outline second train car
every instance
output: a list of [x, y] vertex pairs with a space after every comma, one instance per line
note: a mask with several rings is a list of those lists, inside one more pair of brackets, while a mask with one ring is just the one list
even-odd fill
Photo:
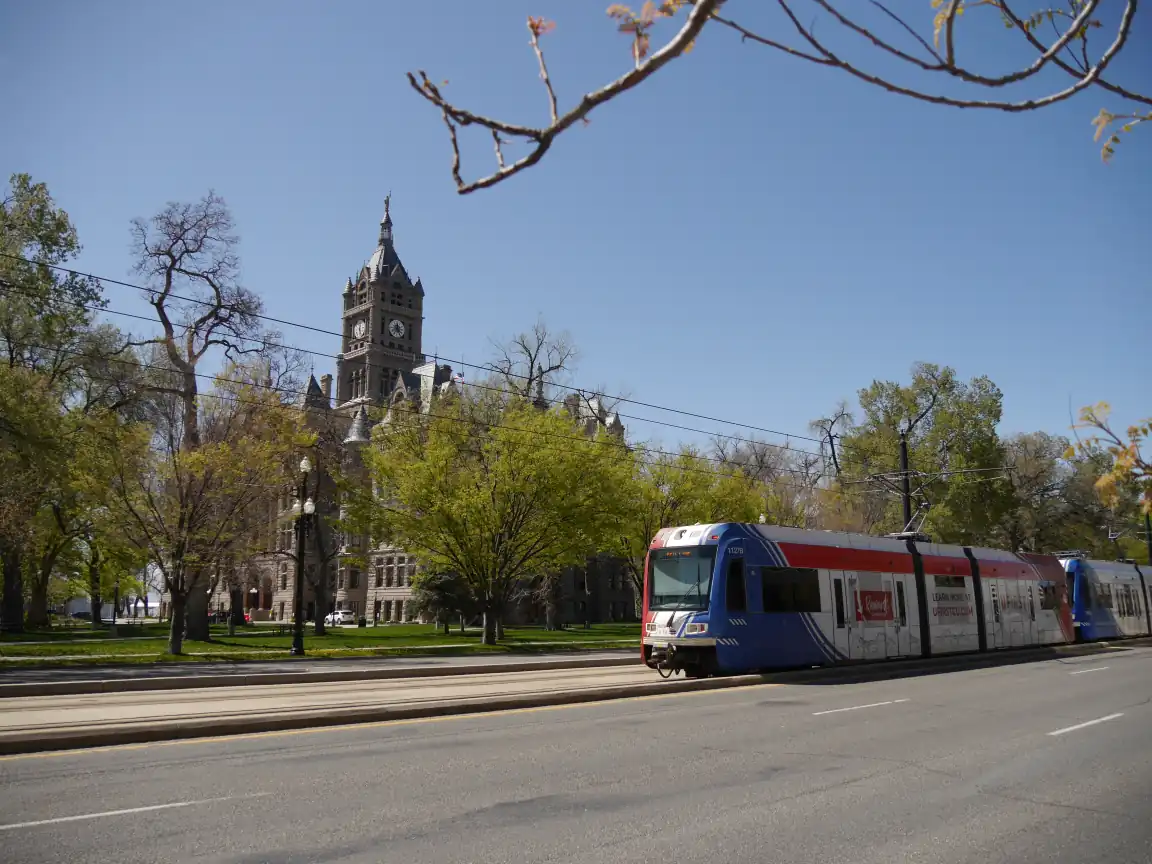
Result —
[[[1123, 614], [1107, 618], [1118, 623], [1110, 635], [1147, 635], [1150, 598], [1138, 567], [1117, 563], [1134, 577], [1121, 592], [1079, 588], [1074, 570], [1098, 575], [1109, 568], [1089, 566], [1079, 555], [1065, 558], [932, 543], [921, 537], [882, 537], [755, 524], [725, 523], [661, 529], [651, 545], [644, 572], [642, 661], [666, 675], [681, 671], [693, 676], [874, 661], [1067, 643], [1081, 639], [1104, 638], [1104, 615], [1097, 614], [1090, 629], [1084, 626], [1094, 601], [1123, 599]], [[1139, 609], [1145, 617], [1143, 626], [1132, 613]], [[1137, 602], [1128, 593], [1129, 586], [1140, 595]]]

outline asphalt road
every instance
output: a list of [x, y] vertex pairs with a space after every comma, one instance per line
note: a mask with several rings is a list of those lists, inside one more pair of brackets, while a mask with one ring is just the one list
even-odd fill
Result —
[[140, 664], [0, 668], [0, 684], [151, 678], [162, 677], [197, 677], [349, 670], [401, 668], [435, 668], [531, 662], [544, 662], [550, 659], [614, 659], [623, 656], [639, 657], [639, 647], [625, 650], [544, 652], [530, 651], [488, 655], [366, 657], [362, 658], [301, 660], [197, 663]]
[[1152, 649], [858, 684], [771, 685], [518, 712], [0, 759], [0, 856], [6, 864], [180, 862], [275, 864], [418, 862], [509, 864], [676, 861], [733, 864], [894, 864], [1144, 864], [1152, 855]]

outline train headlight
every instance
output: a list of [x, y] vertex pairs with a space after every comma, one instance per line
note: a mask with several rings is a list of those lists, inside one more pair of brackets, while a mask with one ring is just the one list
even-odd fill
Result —
[[686, 628], [686, 635], [699, 635], [707, 632], [708, 626], [706, 622], [698, 622], [694, 623], [689, 623]]

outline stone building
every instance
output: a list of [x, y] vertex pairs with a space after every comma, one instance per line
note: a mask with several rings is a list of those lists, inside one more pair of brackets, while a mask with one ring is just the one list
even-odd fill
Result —
[[[438, 399], [458, 387], [458, 379], [448, 365], [428, 360], [423, 350], [425, 292], [420, 279], [411, 279], [394, 246], [390, 198], [386, 198], [375, 250], [356, 274], [346, 280], [341, 299], [341, 347], [334, 376], [311, 377], [299, 404], [309, 425], [334, 439], [343, 452], [341, 458], [355, 462], [371, 434], [370, 409], [387, 406], [384, 423], [394, 409], [429, 411]], [[384, 545], [368, 549], [368, 536], [339, 536], [332, 528], [339, 510], [332, 485], [321, 469], [311, 483], [322, 484], [316, 493], [320, 537], [308, 537], [304, 568], [312, 575], [322, 569], [328, 578], [330, 610], [347, 609], [370, 622], [412, 621], [410, 584], [418, 566], [415, 557], [402, 549]], [[264, 552], [215, 576], [208, 598], [210, 610], [222, 615], [241, 595], [244, 610], [254, 620], [292, 620], [295, 569], [292, 493], [287, 490], [275, 500], [269, 500], [259, 521], [268, 526]], [[560, 620], [572, 624], [634, 619], [633, 589], [619, 562], [596, 557], [584, 568], [565, 573], [561, 590]], [[574, 394], [565, 399], [565, 406], [590, 434], [599, 426], [622, 438], [625, 430], [618, 416], [593, 400]], [[539, 605], [527, 599], [508, 613], [508, 623], [543, 621], [544, 615]], [[310, 621], [315, 608], [314, 593], [305, 581], [305, 610]], [[545, 409], [542, 391], [536, 401]]]

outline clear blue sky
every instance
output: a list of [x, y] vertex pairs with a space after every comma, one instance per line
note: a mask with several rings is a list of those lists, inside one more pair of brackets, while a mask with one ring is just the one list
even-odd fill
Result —
[[[561, 140], [541, 165], [495, 189], [460, 198], [449, 177], [449, 145], [439, 116], [409, 89], [403, 73], [424, 67], [453, 99], [511, 120], [541, 122], [547, 108], [523, 25], [528, 13], [559, 22], [545, 43], [563, 104], [628, 68], [627, 43], [603, 14], [607, 4], [552, 0], [295, 2], [202, 0], [196, 3], [50, 1], [0, 4], [0, 83], [4, 104], [0, 170], [32, 172], [73, 216], [85, 247], [81, 266], [101, 275], [130, 279], [128, 220], [214, 189], [226, 198], [239, 225], [245, 281], [264, 296], [269, 314], [338, 330], [342, 285], [371, 254], [386, 192], [391, 191], [398, 252], [426, 287], [426, 351], [475, 362], [489, 357], [488, 343], [530, 326], [540, 313], [553, 328], [569, 330], [583, 351], [575, 382], [747, 423], [796, 433], [876, 377], [904, 379], [915, 360], [951, 365], [964, 377], [986, 373], [1005, 391], [1004, 431], [1067, 431], [1070, 407], [1108, 399], [1122, 424], [1152, 413], [1148, 363], [1152, 292], [1147, 261], [1152, 228], [1152, 129], [1134, 134], [1112, 166], [1102, 166], [1089, 122], [1100, 106], [1123, 107], [1100, 90], [1036, 115], [973, 113], [912, 103], [833, 72], [747, 46], [714, 28], [695, 51]], [[1113, 77], [1146, 93], [1152, 84], [1152, 17], [1146, 8]], [[995, 19], [979, 29], [975, 10], [964, 23], [978, 28], [961, 46], [974, 63], [1000, 70], [1017, 59]], [[752, 0], [732, 0], [728, 12], [757, 8], [750, 22], [781, 32], [779, 19]], [[335, 353], [336, 338], [291, 329], [287, 334], [304, 348]], [[490, 143], [469, 138], [465, 171], [490, 168]], [[113, 307], [147, 311], [132, 291], [109, 287]], [[928, 22], [930, 5], [896, 4]]]

